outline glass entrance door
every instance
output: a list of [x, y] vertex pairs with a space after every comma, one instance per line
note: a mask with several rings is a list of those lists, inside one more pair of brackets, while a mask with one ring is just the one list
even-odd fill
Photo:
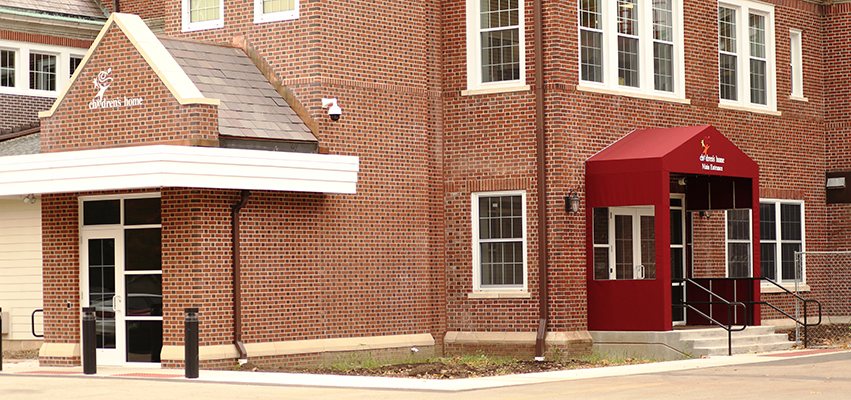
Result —
[[673, 325], [685, 325], [685, 311], [681, 306], [685, 299], [685, 285], [683, 280], [686, 276], [685, 225], [684, 197], [680, 196], [672, 196], [670, 203], [670, 219], [671, 227], [670, 231], [671, 241], [670, 250], [671, 254], [672, 314]]
[[102, 365], [122, 365], [129, 362], [160, 362], [160, 354], [162, 347], [162, 332], [163, 310], [162, 289], [160, 201], [159, 197], [145, 197], [83, 201], [83, 227], [81, 231], [81, 283], [83, 295], [82, 305], [95, 308], [96, 320], [97, 364]]

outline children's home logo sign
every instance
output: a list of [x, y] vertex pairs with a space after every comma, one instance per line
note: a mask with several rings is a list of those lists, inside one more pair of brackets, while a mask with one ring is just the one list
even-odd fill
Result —
[[725, 159], [716, 155], [710, 155], [709, 152], [710, 145], [711, 145], [709, 136], [707, 136], [701, 140], [701, 145], [703, 148], [703, 150], [699, 157], [701, 164], [702, 169], [704, 170], [722, 172], [724, 171], [724, 167], [718, 164], [725, 164]]
[[139, 106], [143, 105], [144, 98], [140, 97], [133, 98], [123, 97], [117, 97], [110, 99], [104, 99], [104, 96], [107, 90], [112, 84], [114, 79], [111, 76], [111, 68], [108, 68], [108, 70], [99, 72], [97, 76], [93, 81], [94, 87], [99, 91], [94, 98], [89, 104], [89, 108], [92, 110], [108, 108], [126, 107]]

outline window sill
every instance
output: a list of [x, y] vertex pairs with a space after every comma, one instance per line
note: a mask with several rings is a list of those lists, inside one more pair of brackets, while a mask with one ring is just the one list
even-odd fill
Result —
[[218, 20], [214, 21], [208, 21], [192, 24], [183, 28], [181, 32], [184, 33], [214, 29], [223, 28], [224, 26], [224, 20]]
[[628, 97], [677, 103], [682, 104], [690, 105], [691, 103], [690, 99], [684, 99], [672, 97], [660, 96], [637, 93], [608, 89], [577, 85], [576, 88], [579, 91], [604, 94], [624, 96]]
[[480, 291], [478, 292], [472, 292], [468, 293], [468, 298], [471, 299], [526, 299], [531, 298], [531, 293], [523, 291], [524, 292], [498, 292], [496, 291], [492, 292]]
[[776, 116], [782, 116], [782, 112], [765, 109], [761, 109], [741, 106], [739, 105], [732, 105], [721, 103], [719, 103], [718, 106], [719, 109], [723, 109], [755, 113]]
[[[762, 285], [761, 288], [761, 294], [782, 293], [786, 293], [781, 289], [774, 285]], [[798, 292], [808, 292], [811, 290], [809, 285], [803, 284], [798, 286]], [[795, 292], [794, 284], [790, 285], [786, 284], [781, 284], [782, 287], [790, 291]]]
[[299, 17], [298, 10], [290, 10], [288, 11], [283, 11], [274, 13], [270, 13], [266, 14], [258, 13], [255, 15], [254, 24], [259, 24], [271, 22], [276, 22], [293, 20], [297, 20]]
[[461, 96], [467, 96], [487, 94], [503, 93], [507, 93], [523, 91], [527, 91], [531, 90], [531, 85], [523, 85], [521, 86], [501, 87], [489, 88], [470, 90], [465, 90], [461, 91]]
[[807, 97], [795, 96], [791, 95], [790, 94], [789, 99], [795, 101], [807, 102], [809, 101]]

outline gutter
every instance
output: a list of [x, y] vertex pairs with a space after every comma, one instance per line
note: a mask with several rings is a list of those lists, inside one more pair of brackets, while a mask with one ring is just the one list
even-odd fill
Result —
[[105, 24], [106, 19], [101, 20], [92, 17], [74, 16], [68, 16], [64, 14], [53, 13], [42, 11], [21, 9], [12, 7], [0, 6], [0, 14], [7, 14], [19, 16], [43, 19], [55, 21], [78, 23], [79, 24], [88, 24], [101, 27]]
[[250, 194], [249, 190], [242, 190], [240, 201], [232, 207], [232, 245], [233, 267], [233, 293], [234, 315], [234, 343], [239, 353], [240, 364], [243, 364], [242, 360], [246, 360], [248, 356], [244, 345], [242, 342], [242, 328], [241, 299], [242, 295], [241, 286], [241, 274], [240, 251], [241, 243], [239, 235], [240, 225], [239, 218], [241, 209], [247, 204]]
[[546, 162], [545, 123], [544, 94], [542, 28], [542, 0], [535, 0], [534, 7], [534, 26], [535, 82], [537, 154], [537, 202], [538, 236], [539, 306], [539, 324], [536, 339], [536, 346], [535, 353], [536, 357], [543, 357], [545, 352], [545, 344], [548, 322], [548, 259], [547, 223]]

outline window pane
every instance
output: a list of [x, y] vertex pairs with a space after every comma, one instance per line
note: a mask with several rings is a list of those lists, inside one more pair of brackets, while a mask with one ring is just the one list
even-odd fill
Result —
[[152, 228], [150, 229], [129, 229], [125, 230], [125, 270], [129, 271], [136, 270], [162, 270], [161, 256], [162, 252], [161, 228]]
[[670, 42], [673, 42], [673, 28], [672, 5], [672, 0], [653, 0], [652, 12], [653, 16], [653, 36], [655, 40]]
[[796, 280], [795, 257], [795, 252], [801, 252], [801, 243], [783, 243], [781, 246], [781, 266], [782, 280]]
[[760, 256], [761, 276], [771, 280], [776, 281], [777, 276], [776, 243], [766, 243], [760, 242]]
[[518, 35], [519, 29], [511, 29], [507, 30], [484, 32], [481, 34], [482, 48], [482, 78], [483, 82], [495, 82], [500, 81], [515, 80], [520, 78], [520, 73], [519, 62], [520, 58], [519, 39]]
[[738, 100], [737, 85], [737, 59], [736, 55], [722, 54], [720, 56], [720, 95], [722, 99], [729, 100]]
[[638, 22], [637, 18], [638, 12], [638, 4], [630, 0], [618, 0], [618, 12], [617, 19], [618, 33], [626, 35], [630, 35], [634, 36], [638, 35], [637, 31], [638, 27]]
[[765, 17], [760, 15], [750, 14], [749, 19], [750, 52], [750, 57], [765, 58]]
[[750, 59], [750, 102], [756, 104], [767, 104], [766, 93], [766, 62], [761, 60]]
[[601, 248], [597, 247], [599, 248], [594, 248], [594, 278], [600, 280], [605, 279], [609, 279], [609, 247]]
[[628, 215], [614, 215], [615, 233], [615, 267], [616, 279], [633, 279], [633, 227], [632, 216]]
[[731, 240], [750, 240], [750, 227], [749, 210], [727, 210], [727, 238]]
[[480, 249], [482, 257], [481, 272], [481, 285], [519, 285], [523, 283], [523, 265], [522, 242], [498, 242], [496, 243], [480, 243]]
[[672, 92], [674, 91], [673, 84], [673, 45], [664, 43], [654, 43], [654, 89], [656, 90]]
[[219, 19], [219, 0], [190, 0], [190, 22], [200, 22]]
[[158, 197], [154, 198], [132, 199], [125, 199], [124, 218], [124, 225], [136, 225], [157, 224], [161, 224], [161, 199]]
[[638, 39], [623, 37], [618, 37], [618, 70], [619, 84], [624, 86], [639, 87], [639, 72]]
[[0, 50], [0, 86], [7, 87], [15, 87], [15, 52], [8, 50]]
[[672, 280], [684, 279], [684, 248], [671, 248], [671, 276]]
[[41, 90], [47, 90], [52, 91], [56, 90], [56, 56], [42, 54], [30, 53], [30, 89]]
[[580, 26], [586, 28], [601, 29], [601, 17], [600, 0], [580, 0]]
[[802, 236], [801, 232], [802, 228], [801, 215], [801, 209], [799, 205], [787, 204], [780, 204], [781, 220], [781, 240], [795, 240], [799, 241], [802, 240]]
[[728, 243], [728, 276], [737, 278], [750, 276], [749, 262], [750, 260], [750, 243]]
[[120, 224], [120, 200], [88, 201], [84, 202], [83, 207], [83, 225], [90, 225]]
[[774, 204], [760, 203], [760, 240], [776, 240], [776, 221], [775, 208]]
[[644, 279], [655, 279], [655, 267], [656, 263], [655, 242], [655, 216], [640, 216], [641, 252], [641, 263], [644, 267]]
[[719, 50], [723, 52], [737, 53], [736, 40], [736, 31], [735, 27], [736, 23], [735, 10], [722, 7], [719, 7]]
[[602, 206], [602, 208], [593, 208], [593, 244], [609, 244], [608, 231], [608, 208]]
[[671, 227], [670, 233], [672, 245], [684, 245], [683, 222], [683, 211], [674, 209], [670, 211]]
[[580, 31], [581, 41], [581, 79], [586, 81], [603, 82], [602, 63], [602, 32]]
[[70, 67], [69, 72], [70, 70], [70, 75], [68, 76], [73, 76], [74, 73], [82, 61], [82, 58], [78, 57], [70, 57], [69, 65]]

